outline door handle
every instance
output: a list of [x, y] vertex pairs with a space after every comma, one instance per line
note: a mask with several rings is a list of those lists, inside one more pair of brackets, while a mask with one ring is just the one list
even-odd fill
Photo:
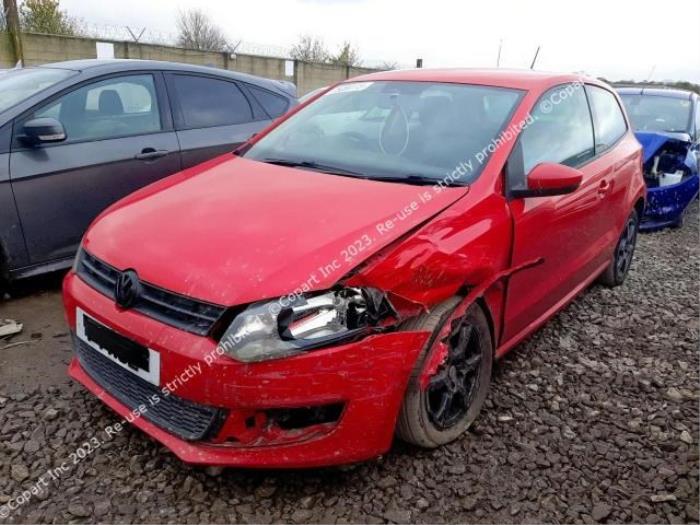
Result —
[[135, 159], [140, 160], [154, 160], [165, 156], [170, 153], [168, 150], [157, 150], [153, 148], [149, 147], [143, 149], [140, 153], [135, 155]]
[[605, 196], [609, 190], [610, 189], [610, 185], [608, 181], [604, 179], [600, 183], [598, 189], [598, 194], [601, 198]]

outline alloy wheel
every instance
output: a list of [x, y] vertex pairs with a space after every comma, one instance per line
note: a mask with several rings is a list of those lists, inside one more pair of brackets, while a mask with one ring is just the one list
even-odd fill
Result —
[[478, 330], [464, 319], [453, 321], [452, 330], [443, 342], [448, 348], [446, 359], [429, 382], [426, 395], [427, 412], [431, 421], [435, 427], [441, 430], [446, 430], [461, 421], [467, 413], [478, 387], [482, 356]]
[[623, 232], [618, 244], [616, 256], [616, 269], [618, 274], [618, 278], [622, 279], [628, 271], [631, 265], [636, 241], [637, 229], [636, 221], [631, 217], [628, 221], [624, 232]]

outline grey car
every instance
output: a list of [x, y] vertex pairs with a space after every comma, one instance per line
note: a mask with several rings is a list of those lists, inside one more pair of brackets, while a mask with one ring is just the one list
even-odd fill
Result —
[[137, 189], [164, 177], [230, 151], [297, 103], [293, 84], [212, 68], [166, 62], [131, 60], [80, 60], [4, 72], [0, 76], [0, 268], [3, 278], [14, 279], [69, 267], [87, 225], [107, 206]]

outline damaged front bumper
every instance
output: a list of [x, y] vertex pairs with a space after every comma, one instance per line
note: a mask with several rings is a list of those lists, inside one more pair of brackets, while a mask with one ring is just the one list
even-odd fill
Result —
[[680, 225], [684, 214], [690, 203], [698, 196], [700, 181], [698, 175], [690, 175], [678, 184], [662, 187], [647, 187], [647, 202], [644, 215], [640, 224], [640, 231], [652, 231], [669, 226]]
[[[64, 298], [69, 325], [75, 332], [77, 308], [115, 332], [157, 353], [159, 357], [159, 378], [156, 385], [149, 385], [129, 372], [116, 370], [93, 356], [93, 360], [78, 351], [69, 368], [70, 375], [85, 386], [121, 416], [166, 446], [185, 462], [196, 464], [249, 467], [309, 467], [357, 462], [382, 454], [390, 447], [396, 419], [407, 382], [418, 354], [430, 335], [424, 332], [397, 332], [373, 335], [359, 341], [306, 353], [291, 358], [253, 363], [242, 363], [216, 353], [216, 344], [213, 340], [172, 328], [133, 311], [118, 309], [113, 302], [70, 273], [64, 281]], [[142, 412], [136, 404], [140, 398], [145, 406]], [[154, 395], [159, 399], [154, 406], [149, 398]]]

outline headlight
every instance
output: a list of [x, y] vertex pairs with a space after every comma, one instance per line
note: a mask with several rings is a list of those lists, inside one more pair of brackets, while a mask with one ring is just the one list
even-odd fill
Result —
[[221, 339], [220, 345], [225, 353], [240, 361], [250, 362], [287, 357], [310, 349], [333, 344], [367, 333], [384, 317], [389, 316], [392, 310], [382, 293], [375, 290], [354, 288], [342, 288], [319, 294], [266, 302], [253, 304], [236, 316]]

